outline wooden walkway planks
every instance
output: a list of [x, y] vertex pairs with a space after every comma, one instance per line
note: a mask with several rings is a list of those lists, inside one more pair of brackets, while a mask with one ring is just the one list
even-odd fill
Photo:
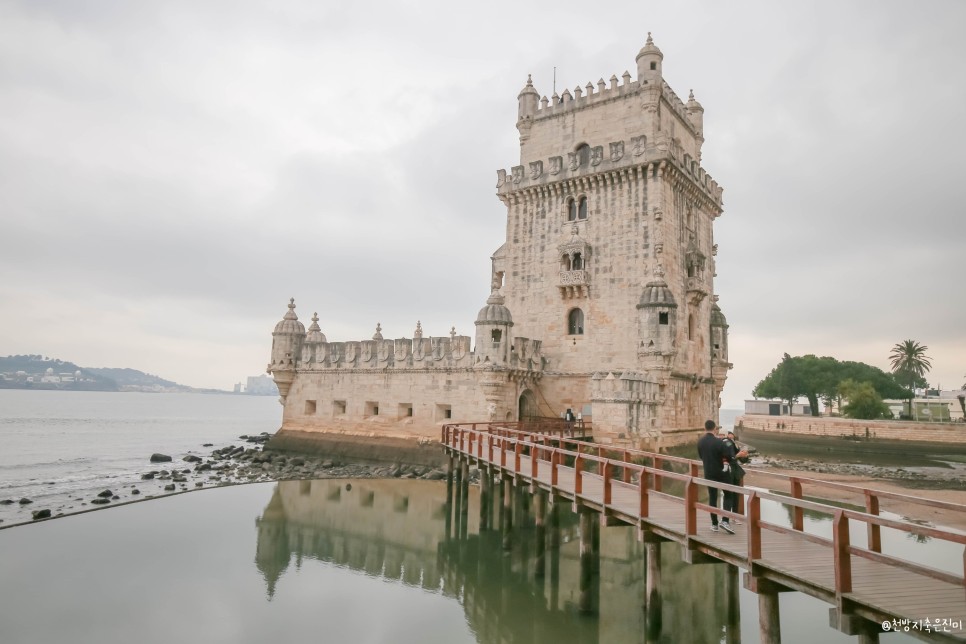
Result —
[[[467, 442], [446, 442], [446, 448], [453, 455], [466, 457], [501, 470], [519, 483], [532, 485], [619, 520], [676, 541], [689, 550], [699, 550], [712, 557], [739, 565], [757, 575], [836, 604], [846, 601], [860, 608], [864, 615], [912, 620], [944, 618], [966, 621], [966, 590], [964, 586], [884, 562], [865, 559], [854, 554], [850, 557], [851, 587], [845, 592], [837, 591], [835, 569], [835, 551], [831, 539], [820, 542], [796, 531], [775, 532], [760, 524], [761, 555], [753, 560], [749, 558], [749, 524], [734, 526], [736, 535], [711, 531], [708, 511], [697, 508], [696, 530], [688, 535], [686, 498], [655, 492], [652, 479], [643, 492], [637, 483], [628, 483], [616, 478], [607, 479], [599, 472], [610, 467], [606, 461], [531, 442], [522, 450], [518, 440], [491, 441], [483, 450], [483, 438]], [[574, 457], [596, 462], [595, 472], [574, 469]], [[966, 642], [966, 630], [961, 626], [948, 635]], [[640, 511], [642, 492], [648, 496], [646, 517]], [[643, 477], [647, 468], [626, 463], [615, 463], [616, 467], [637, 467]], [[550, 455], [556, 452], [561, 458], [552, 463]], [[564, 457], [570, 458], [571, 466], [562, 465]], [[827, 506], [829, 515], [836, 511], [835, 506]], [[664, 474], [655, 470], [650, 476], [659, 477]], [[609, 503], [604, 502], [609, 492]]]

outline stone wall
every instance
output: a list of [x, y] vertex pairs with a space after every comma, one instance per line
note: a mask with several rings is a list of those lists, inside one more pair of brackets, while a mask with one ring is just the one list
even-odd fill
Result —
[[735, 427], [740, 435], [741, 429], [746, 429], [769, 432], [778, 436], [783, 435], [809, 437], [839, 437], [860, 440], [901, 441], [956, 444], [960, 444], [966, 441], [966, 423], [920, 423], [904, 421], [887, 421], [857, 420], [831, 417], [742, 415], [735, 419]]

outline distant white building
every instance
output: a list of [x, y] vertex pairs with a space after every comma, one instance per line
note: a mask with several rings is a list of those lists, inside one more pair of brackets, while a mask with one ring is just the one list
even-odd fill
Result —
[[279, 395], [278, 389], [272, 377], [264, 374], [263, 375], [248, 377], [245, 393], [252, 395]]
[[807, 416], [812, 414], [811, 405], [796, 403], [790, 406], [787, 401], [765, 399], [761, 400], [756, 399], [754, 400], [745, 400], [745, 405], [744, 414], [780, 416], [784, 415]]

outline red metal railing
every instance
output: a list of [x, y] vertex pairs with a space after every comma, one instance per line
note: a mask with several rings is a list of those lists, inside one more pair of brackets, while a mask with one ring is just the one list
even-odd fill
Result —
[[[549, 485], [552, 491], [559, 489], [560, 472], [573, 472], [575, 497], [601, 506], [602, 511], [614, 513], [613, 491], [617, 487], [636, 491], [638, 502], [634, 522], [648, 520], [651, 498], [657, 496], [681, 505], [685, 514], [685, 538], [697, 536], [698, 511], [747, 520], [747, 559], [749, 565], [762, 559], [762, 531], [791, 534], [810, 542], [828, 545], [832, 548], [836, 594], [849, 593], [852, 589], [852, 556], [861, 557], [966, 588], [966, 548], [963, 557], [963, 575], [953, 574], [881, 552], [880, 528], [884, 527], [966, 546], [966, 534], [922, 525], [911, 521], [890, 519], [880, 516], [880, 499], [897, 500], [966, 514], [966, 506], [844, 484], [750, 470], [788, 480], [790, 495], [760, 491], [704, 479], [698, 476], [700, 461], [635, 450], [597, 445], [571, 437], [572, 428], [547, 423], [546, 431], [531, 432], [515, 427], [513, 423], [474, 423], [443, 426], [441, 439], [446, 447], [496, 465], [514, 474], [537, 481], [541, 461], [550, 465]], [[852, 492], [866, 499], [866, 511], [851, 510], [817, 500], [804, 499], [805, 485]], [[747, 515], [739, 508], [738, 512], [725, 511], [697, 501], [700, 486], [736, 493], [743, 499], [747, 494]], [[804, 513], [807, 509], [832, 517], [831, 539], [804, 532]], [[762, 520], [760, 506], [763, 499], [791, 508], [791, 527]], [[850, 544], [849, 520], [862, 522], [867, 526], [868, 542], [865, 548]], [[585, 494], [585, 479], [600, 480], [602, 492], [600, 500]], [[664, 491], [662, 483], [665, 479], [682, 482], [683, 496]], [[521, 467], [524, 454], [530, 458], [529, 472], [523, 472]], [[676, 473], [667, 466], [685, 470]]]

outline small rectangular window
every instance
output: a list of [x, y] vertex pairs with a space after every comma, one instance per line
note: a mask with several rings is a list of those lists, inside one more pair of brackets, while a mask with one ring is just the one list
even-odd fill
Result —
[[316, 413], [316, 409], [317, 405], [316, 400], [306, 400], [304, 407], [304, 415], [313, 415]]
[[398, 407], [398, 418], [402, 419], [413, 416], [413, 407], [412, 403], [400, 403]]
[[345, 400], [336, 400], [332, 402], [333, 414], [334, 416], [345, 415], [347, 406]]
[[365, 416], [378, 416], [379, 412], [378, 402], [374, 401], [366, 401], [365, 406]]
[[441, 421], [448, 420], [452, 418], [452, 410], [451, 405], [447, 404], [436, 404], [436, 422]]
[[659, 324], [662, 325], [668, 325], [669, 323], [668, 313], [666, 312], [660, 312], [659, 315]]

